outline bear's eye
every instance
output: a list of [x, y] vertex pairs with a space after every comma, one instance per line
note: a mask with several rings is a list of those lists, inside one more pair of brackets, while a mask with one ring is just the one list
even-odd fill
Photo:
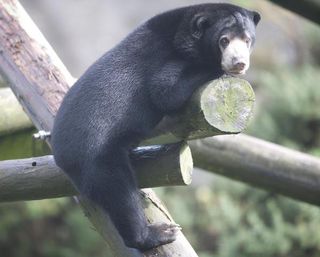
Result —
[[226, 37], [221, 37], [219, 41], [219, 43], [222, 48], [226, 48], [229, 44], [230, 42], [228, 38]]
[[248, 48], [251, 46], [251, 39], [250, 38], [246, 38], [245, 41], [246, 44]]

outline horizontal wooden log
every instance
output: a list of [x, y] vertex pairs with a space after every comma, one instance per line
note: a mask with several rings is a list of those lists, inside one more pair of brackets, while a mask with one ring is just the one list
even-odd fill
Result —
[[1, 136], [25, 129], [30, 128], [33, 126], [30, 120], [23, 110], [21, 106], [12, 92], [10, 88], [0, 88], [0, 136]]
[[242, 181], [256, 187], [262, 188], [272, 192], [278, 193], [292, 198], [316, 205], [320, 205], [320, 159], [303, 153], [245, 135], [238, 135], [234, 136], [221, 136], [189, 142], [192, 152], [195, 166], [237, 180]]
[[248, 124], [253, 112], [255, 97], [251, 85], [246, 81], [238, 78], [225, 76], [212, 81], [203, 86], [196, 92], [183, 110], [175, 115], [169, 117], [165, 117], [162, 122], [158, 125], [148, 139], [141, 143], [142, 145], [153, 144], [160, 144], [176, 142], [182, 140], [189, 140], [225, 134], [231, 134], [240, 133]]
[[[32, 200], [78, 195], [73, 186], [62, 170], [57, 167], [52, 156], [39, 157], [17, 160], [0, 161], [0, 202]], [[189, 147], [184, 143], [178, 143], [169, 145], [146, 147], [140, 147], [134, 150], [131, 154], [131, 158], [133, 161], [133, 165], [137, 173], [137, 178], [140, 188], [166, 186], [187, 185], [191, 183], [191, 177], [193, 166], [191, 153]]]
[[130, 155], [131, 160], [134, 168], [137, 173], [137, 177], [140, 188], [146, 188], [166, 186], [190, 185], [192, 178], [193, 162], [191, 152], [189, 146], [184, 141], [177, 143], [164, 145], [139, 147], [133, 150]]

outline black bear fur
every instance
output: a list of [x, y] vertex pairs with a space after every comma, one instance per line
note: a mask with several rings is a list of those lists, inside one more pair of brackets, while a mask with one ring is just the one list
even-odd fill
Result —
[[108, 213], [127, 246], [144, 250], [176, 240], [177, 225], [172, 224], [148, 224], [141, 204], [136, 180], [128, 155], [129, 151], [145, 138], [165, 115], [169, 115], [183, 107], [195, 90], [206, 82], [224, 74], [221, 68], [221, 55], [218, 45], [219, 36], [226, 29], [244, 30], [243, 25], [237, 25], [232, 28], [225, 28], [226, 19], [237, 12], [251, 21], [252, 25], [249, 29], [254, 38], [254, 27], [260, 19], [258, 14], [236, 6], [227, 4], [202, 4], [172, 10], [156, 16], [142, 24], [112, 49], [106, 53], [91, 66], [87, 70], [71, 88], [66, 95], [56, 116], [51, 138], [53, 152], [57, 165], [63, 169], [81, 194], [87, 197], [100, 206]]

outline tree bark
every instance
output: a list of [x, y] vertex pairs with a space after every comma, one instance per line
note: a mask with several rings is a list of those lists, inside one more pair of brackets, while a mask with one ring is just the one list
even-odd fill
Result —
[[242, 181], [256, 187], [262, 188], [272, 192], [278, 193], [292, 198], [316, 205], [320, 205], [320, 159], [315, 157], [274, 144], [245, 135], [239, 135], [222, 136], [194, 141], [190, 143], [195, 166], [236, 180]]
[[[77, 195], [77, 192], [65, 174], [56, 165], [52, 156], [39, 157], [17, 160], [0, 161], [0, 202], [34, 200]], [[190, 150], [186, 142], [162, 146], [140, 147], [131, 152], [131, 157], [134, 168], [137, 173], [137, 179], [140, 188], [167, 186], [187, 185], [191, 183], [192, 166], [192, 158]]]

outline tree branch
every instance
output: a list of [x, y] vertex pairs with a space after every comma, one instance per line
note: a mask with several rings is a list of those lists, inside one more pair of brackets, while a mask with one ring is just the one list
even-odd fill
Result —
[[253, 186], [258, 187], [296, 199], [316, 205], [320, 205], [320, 159], [315, 157], [274, 144], [245, 135], [239, 135], [235, 136], [222, 136], [194, 141], [190, 143], [195, 166], [237, 180], [245, 182]]

